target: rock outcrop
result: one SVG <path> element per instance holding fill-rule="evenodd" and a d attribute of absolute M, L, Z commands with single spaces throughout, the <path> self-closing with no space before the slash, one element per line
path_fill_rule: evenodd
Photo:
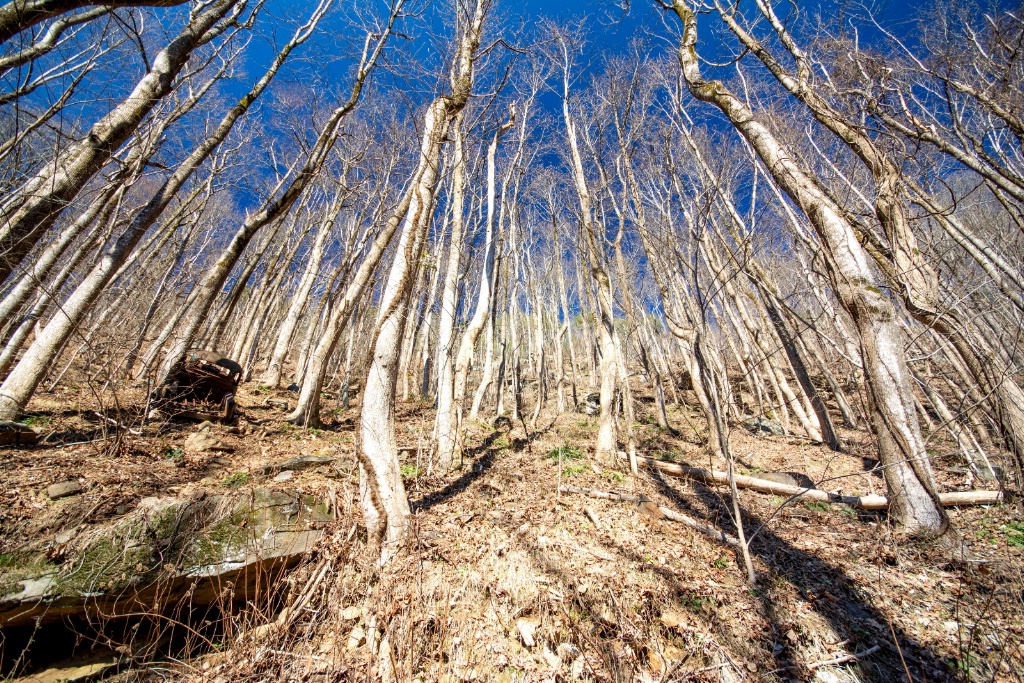
<path fill-rule="evenodd" d="M 104 527 L 67 530 L 55 537 L 44 550 L 22 555 L 8 554 L 0 568 L 0 627 L 14 627 L 54 621 L 67 615 L 92 614 L 108 616 L 142 610 L 156 612 L 188 600 L 195 607 L 220 600 L 251 600 L 257 585 L 265 589 L 274 574 L 296 564 L 320 537 L 324 523 L 332 521 L 323 503 L 313 498 L 258 488 L 250 492 L 228 495 L 204 495 L 190 499 L 152 497 L 142 500 L 135 511 Z"/>

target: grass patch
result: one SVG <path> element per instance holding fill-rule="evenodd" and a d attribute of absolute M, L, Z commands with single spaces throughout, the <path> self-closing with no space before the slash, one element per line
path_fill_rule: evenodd
<path fill-rule="evenodd" d="M 1024 523 L 1020 522 L 1010 522 L 1002 527 L 1006 532 L 1006 539 L 1009 544 L 1019 548 L 1024 548 Z"/>
<path fill-rule="evenodd" d="M 562 470 L 562 475 L 566 477 L 578 476 L 588 469 L 587 466 L 581 463 L 566 464 Z"/>
<path fill-rule="evenodd" d="M 222 487 L 231 488 L 238 488 L 250 482 L 252 478 L 250 474 L 242 472 L 235 472 L 224 479 L 221 484 Z"/>
<path fill-rule="evenodd" d="M 184 455 L 184 450 L 180 447 L 176 447 L 170 446 L 165 449 L 164 455 L 164 459 L 173 460 L 178 460 L 182 459 Z"/>
<path fill-rule="evenodd" d="M 625 479 L 625 475 L 619 472 L 611 470 L 604 470 L 601 475 L 613 483 L 622 483 Z"/>
<path fill-rule="evenodd" d="M 48 425 L 50 421 L 50 417 L 43 415 L 33 415 L 24 417 L 20 422 L 30 427 L 42 427 Z"/>
<path fill-rule="evenodd" d="M 560 459 L 564 461 L 569 460 L 579 460 L 583 458 L 583 454 L 579 449 L 572 446 L 563 445 L 547 452 L 545 457 L 557 461 Z"/>
<path fill-rule="evenodd" d="M 415 465 L 407 464 L 403 464 L 400 468 L 400 474 L 403 481 L 414 480 L 418 478 L 421 474 L 421 469 Z"/>
<path fill-rule="evenodd" d="M 824 502 L 818 501 L 804 501 L 803 504 L 806 508 L 819 512 L 826 513 L 828 512 L 830 508 L 828 504 Z"/>

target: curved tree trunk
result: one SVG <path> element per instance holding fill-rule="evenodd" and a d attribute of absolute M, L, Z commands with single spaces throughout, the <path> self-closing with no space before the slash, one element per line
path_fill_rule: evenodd
<path fill-rule="evenodd" d="M 694 97 L 717 106 L 753 147 L 773 178 L 808 217 L 825 248 L 832 287 L 857 326 L 864 365 L 871 426 L 877 441 L 892 505 L 890 511 L 894 519 L 912 533 L 923 535 L 940 535 L 948 529 L 949 521 L 940 504 L 925 446 L 916 418 L 909 374 L 904 353 L 903 340 L 892 304 L 874 284 L 868 256 L 842 212 L 796 162 L 795 158 L 767 128 L 756 119 L 752 111 L 720 82 L 706 81 L 701 77 L 696 53 L 697 33 L 696 17 L 682 0 L 673 0 L 673 8 L 683 24 L 684 31 L 679 57 L 685 80 Z"/>
<path fill-rule="evenodd" d="M 49 228 L 89 180 L 102 168 L 121 145 L 126 142 L 157 103 L 170 92 L 178 75 L 195 49 L 211 39 L 218 29 L 217 24 L 239 0 L 218 0 L 204 11 L 194 16 L 185 27 L 153 60 L 151 69 L 137 84 L 131 94 L 114 109 L 93 125 L 84 138 L 46 165 L 31 179 L 0 210 L 0 281 L 4 280 Z M 10 8 L 17 0 L 2 9 Z"/>
<path fill-rule="evenodd" d="M 342 202 L 339 196 L 321 227 L 307 257 L 307 264 L 299 285 L 291 300 L 289 308 L 279 329 L 277 339 L 267 368 L 263 376 L 263 384 L 275 389 L 280 383 L 284 361 L 292 341 L 298 321 L 307 303 L 322 262 L 326 241 L 333 228 L 335 220 L 342 206 Z"/>

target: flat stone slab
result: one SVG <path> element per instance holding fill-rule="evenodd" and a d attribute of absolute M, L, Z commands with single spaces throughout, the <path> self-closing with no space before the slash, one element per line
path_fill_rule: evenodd
<path fill-rule="evenodd" d="M 297 457 L 278 463 L 265 466 L 262 469 L 262 474 L 267 475 L 275 474 L 284 470 L 299 471 L 323 465 L 331 464 L 340 458 L 332 455 L 325 455 L 323 456 L 303 456 Z"/>
<path fill-rule="evenodd" d="M 87 527 L 72 535 L 61 535 L 52 542 L 62 550 L 59 563 L 40 551 L 17 555 L 0 568 L 0 628 L 56 621 L 68 615 L 121 615 L 141 610 L 176 609 L 213 604 L 224 599 L 248 600 L 301 559 L 323 535 L 322 524 L 332 520 L 323 501 L 311 497 L 260 488 L 243 493 L 177 498 L 152 497 L 141 500 L 136 509 L 102 527 Z"/>
<path fill-rule="evenodd" d="M 53 500 L 82 493 L 85 489 L 84 485 L 75 479 L 57 483 L 48 486 L 46 492 L 48 497 Z"/>

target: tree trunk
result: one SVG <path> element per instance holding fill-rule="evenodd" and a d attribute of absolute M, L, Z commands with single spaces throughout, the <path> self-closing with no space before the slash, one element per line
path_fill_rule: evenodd
<path fill-rule="evenodd" d="M 701 77 L 696 53 L 697 31 L 696 17 L 681 0 L 673 0 L 673 8 L 683 24 L 684 32 L 679 57 L 685 79 L 693 97 L 716 105 L 753 147 L 773 178 L 810 219 L 829 257 L 826 261 L 833 289 L 857 326 L 864 366 L 872 431 L 878 441 L 880 457 L 892 502 L 890 515 L 910 533 L 924 535 L 941 535 L 948 529 L 949 521 L 939 503 L 930 464 L 915 415 L 902 338 L 893 306 L 881 290 L 874 285 L 868 256 L 842 212 L 796 162 L 795 158 L 755 116 L 749 108 L 720 82 L 706 81 Z"/>
<path fill-rule="evenodd" d="M 278 334 L 268 367 L 263 376 L 263 384 L 276 389 L 280 383 L 285 357 L 288 352 L 299 319 L 308 302 L 309 296 L 318 275 L 322 261 L 327 238 L 332 231 L 335 220 L 343 204 L 339 196 L 322 224 L 309 253 L 306 267 L 299 285 L 291 300 L 289 308 L 279 329 Z"/>
<path fill-rule="evenodd" d="M 396 253 L 382 294 L 362 403 L 356 452 L 360 465 L 360 493 L 369 542 L 381 548 L 381 564 L 388 562 L 405 538 L 410 512 L 399 470 L 394 411 L 399 345 L 407 319 L 411 272 L 422 249 L 434 202 L 441 149 L 451 121 L 464 107 L 470 95 L 473 82 L 473 61 L 478 48 L 487 0 L 477 0 L 474 13 L 461 38 L 453 67 L 451 94 L 434 100 L 427 111 L 423 127 L 421 152 L 416 171 L 409 188 L 411 200 L 406 211 Z"/>
<path fill-rule="evenodd" d="M 176 78 L 194 50 L 215 36 L 217 23 L 237 4 L 237 0 L 217 0 L 204 11 L 193 16 L 183 30 L 154 58 L 149 72 L 141 79 L 127 98 L 94 125 L 82 139 L 41 169 L 20 191 L 3 205 L 2 213 L 4 219 L 0 229 L 0 281 L 5 280 L 85 185 L 108 161 L 118 148 L 126 142 L 157 103 L 171 91 Z M 9 9 L 19 1 L 15 0 L 0 10 L 17 13 L 17 8 Z M 4 34 L 0 18 L 0 37 Z"/>

